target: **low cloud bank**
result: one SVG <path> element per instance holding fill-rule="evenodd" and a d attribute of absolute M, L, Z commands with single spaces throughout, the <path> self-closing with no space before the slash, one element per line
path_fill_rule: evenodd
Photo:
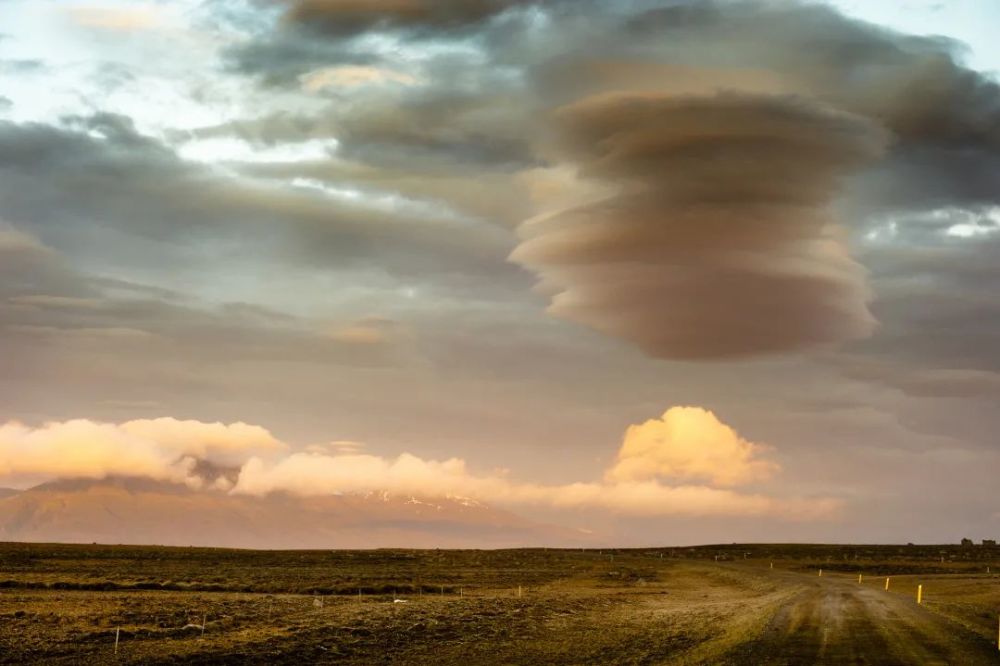
<path fill-rule="evenodd" d="M 287 448 L 265 429 L 240 422 L 228 424 L 159 418 L 150 420 L 135 420 L 118 424 L 100 423 L 84 419 L 48 423 L 34 428 L 13 421 L 0 426 L 0 480 L 63 478 L 104 478 L 110 476 L 136 476 L 165 480 L 197 483 L 190 472 L 196 459 L 223 465 L 240 465 L 250 456 L 277 453 Z"/>
<path fill-rule="evenodd" d="M 614 465 L 606 473 L 603 480 L 554 485 L 516 481 L 503 472 L 475 473 L 462 459 L 428 460 L 406 453 L 393 458 L 357 452 L 357 448 L 319 447 L 292 453 L 266 429 L 241 423 L 211 424 L 167 418 L 112 424 L 78 420 L 32 428 L 13 422 L 0 427 L 0 480 L 21 477 L 63 478 L 121 476 L 140 476 L 199 485 L 195 461 L 241 465 L 233 494 L 264 495 L 277 492 L 313 496 L 381 490 L 419 496 L 461 495 L 510 506 L 545 506 L 568 509 L 596 509 L 631 515 L 682 515 L 775 516 L 799 520 L 835 516 L 841 503 L 833 498 L 784 498 L 733 491 L 731 486 L 763 480 L 777 471 L 777 465 L 762 458 L 768 448 L 746 441 L 709 411 L 695 407 L 674 407 L 662 417 L 628 428 Z"/>

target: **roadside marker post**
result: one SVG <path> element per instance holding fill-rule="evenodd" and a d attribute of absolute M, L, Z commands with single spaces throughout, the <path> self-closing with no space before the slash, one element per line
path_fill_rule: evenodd
<path fill-rule="evenodd" d="M 773 560 L 770 564 L 770 569 L 774 570 L 773 569 L 774 567 L 773 564 Z"/>
<path fill-rule="evenodd" d="M 917 593 L 917 603 L 918 605 L 922 603 L 922 584 L 918 584 Z"/>
<path fill-rule="evenodd" d="M 889 591 L 890 583 L 890 577 L 886 577 L 885 584 L 885 591 Z"/>
<path fill-rule="evenodd" d="M 859 573 L 858 578 L 858 583 L 861 584 L 863 580 L 863 576 L 862 573 Z"/>
<path fill-rule="evenodd" d="M 115 637 L 115 641 L 114 652 L 117 656 L 118 651 L 120 632 L 120 627 L 116 627 Z"/>
<path fill-rule="evenodd" d="M 823 573 L 823 570 L 821 569 L 819 569 L 818 574 L 819 577 L 822 577 Z"/>

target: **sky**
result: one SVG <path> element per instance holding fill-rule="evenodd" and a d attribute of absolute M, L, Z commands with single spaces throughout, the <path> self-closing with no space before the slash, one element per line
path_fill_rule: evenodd
<path fill-rule="evenodd" d="M 831 3 L 788 0 L 184 0 L 136 2 L 0 0 L 0 486 L 23 488 L 49 479 L 135 475 L 193 483 L 196 458 L 240 468 L 232 493 L 317 495 L 368 490 L 471 496 L 531 517 L 595 531 L 623 545 L 756 541 L 949 542 L 1000 535 L 996 480 L 1000 457 L 1000 48 L 990 30 L 1000 22 L 995 0 L 840 0 Z"/>

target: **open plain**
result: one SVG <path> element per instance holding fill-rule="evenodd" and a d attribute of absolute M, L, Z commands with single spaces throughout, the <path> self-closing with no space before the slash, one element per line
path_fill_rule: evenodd
<path fill-rule="evenodd" d="M 998 664 L 997 626 L 1000 603 L 1000 552 L 985 547 L 732 545 L 691 548 L 612 550 L 496 550 L 244 551 L 184 548 L 10 544 L 0 546 L 0 664 L 144 663 L 550 664 Z M 923 585 L 923 604 L 916 604 L 916 585 Z"/>

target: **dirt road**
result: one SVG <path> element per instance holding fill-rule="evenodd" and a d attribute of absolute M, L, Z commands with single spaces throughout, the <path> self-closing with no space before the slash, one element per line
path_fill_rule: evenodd
<path fill-rule="evenodd" d="M 790 583 L 802 586 L 804 590 L 776 612 L 759 638 L 741 646 L 733 652 L 729 663 L 750 665 L 859 664 L 884 666 L 910 664 L 925 666 L 933 664 L 973 666 L 980 664 L 1000 665 L 1000 656 L 995 645 L 906 598 L 841 578 L 827 577 L 810 577 L 803 574 L 775 572 Z"/>

